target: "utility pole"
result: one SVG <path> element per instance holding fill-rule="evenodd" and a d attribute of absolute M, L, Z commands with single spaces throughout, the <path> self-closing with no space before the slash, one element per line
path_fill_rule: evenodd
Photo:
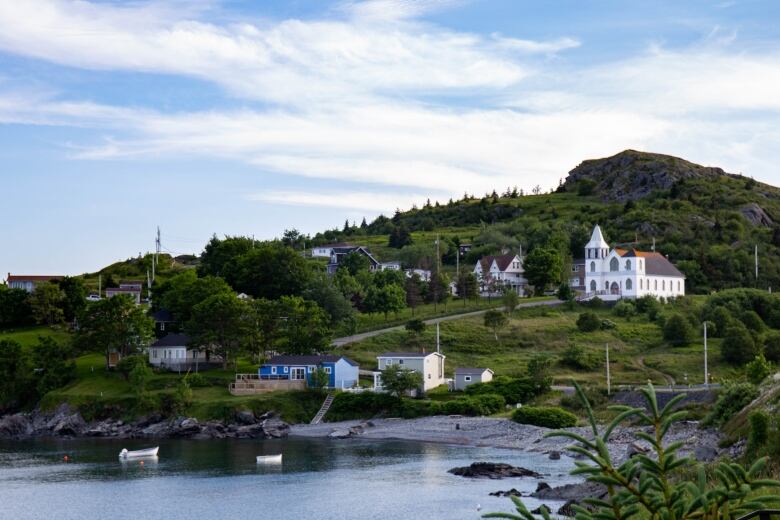
<path fill-rule="evenodd" d="M 440 324 L 438 321 L 436 324 L 436 341 L 437 353 L 440 353 Z"/>
<path fill-rule="evenodd" d="M 152 301 L 152 296 L 151 294 L 152 290 L 152 286 L 150 272 L 148 268 L 147 271 L 147 295 L 149 302 L 150 306 Z"/>
<path fill-rule="evenodd" d="M 102 297 L 102 274 L 99 274 L 98 285 L 98 296 L 99 298 Z"/>
<path fill-rule="evenodd" d="M 652 251 L 655 252 L 656 248 L 655 241 L 655 237 L 653 237 L 652 240 Z"/>
<path fill-rule="evenodd" d="M 704 327 L 703 331 L 704 333 L 704 385 L 707 389 L 709 385 L 708 362 L 708 356 L 707 333 L 707 321 L 704 321 L 703 325 Z"/>
<path fill-rule="evenodd" d="M 756 243 L 754 251 L 755 267 L 755 274 L 756 284 L 758 281 L 758 246 Z"/>
<path fill-rule="evenodd" d="M 607 343 L 605 348 L 606 354 L 606 368 L 607 388 L 607 392 L 609 396 L 611 393 L 611 380 L 610 376 L 609 353 L 609 346 Z"/>

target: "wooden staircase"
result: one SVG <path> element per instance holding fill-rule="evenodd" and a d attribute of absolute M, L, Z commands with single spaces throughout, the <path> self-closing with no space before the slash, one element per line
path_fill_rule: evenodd
<path fill-rule="evenodd" d="M 319 424 L 329 409 L 333 402 L 336 394 L 331 393 L 327 395 L 327 396 L 320 409 L 315 416 L 311 421 L 310 424 Z"/>

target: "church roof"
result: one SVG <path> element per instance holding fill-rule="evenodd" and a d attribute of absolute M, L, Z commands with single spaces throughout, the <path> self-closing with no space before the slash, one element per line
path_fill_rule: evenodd
<path fill-rule="evenodd" d="M 591 248 L 605 249 L 609 247 L 603 235 L 599 225 L 596 225 L 593 230 L 592 235 L 590 241 L 586 244 L 586 248 Z"/>
<path fill-rule="evenodd" d="M 649 275 L 679 277 L 684 277 L 684 274 L 679 271 L 669 260 L 660 253 L 656 252 L 644 252 L 633 249 L 620 256 L 627 257 L 637 257 L 645 259 L 645 273 Z"/>

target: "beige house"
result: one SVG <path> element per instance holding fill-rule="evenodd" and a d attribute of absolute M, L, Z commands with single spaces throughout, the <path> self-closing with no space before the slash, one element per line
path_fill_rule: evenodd
<path fill-rule="evenodd" d="M 414 352 L 388 352 L 377 357 L 379 371 L 383 370 L 389 366 L 394 365 L 398 365 L 404 368 L 418 372 L 423 375 L 423 391 L 427 391 L 431 389 L 446 383 L 444 375 L 444 366 L 445 356 L 437 352 L 426 353 Z M 375 381 L 375 386 L 381 387 L 381 381 Z"/>

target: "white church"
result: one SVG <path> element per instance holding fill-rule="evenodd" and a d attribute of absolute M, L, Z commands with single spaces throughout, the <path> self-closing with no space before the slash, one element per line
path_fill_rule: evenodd
<path fill-rule="evenodd" d="M 626 250 L 617 248 L 611 249 L 604 238 L 600 227 L 596 224 L 590 240 L 586 245 L 584 262 L 579 267 L 585 271 L 584 284 L 585 300 L 597 296 L 603 300 L 617 300 L 623 298 L 637 298 L 647 295 L 651 295 L 657 298 L 671 298 L 685 295 L 685 276 L 662 254 L 655 252 L 641 252 L 634 249 Z"/>

